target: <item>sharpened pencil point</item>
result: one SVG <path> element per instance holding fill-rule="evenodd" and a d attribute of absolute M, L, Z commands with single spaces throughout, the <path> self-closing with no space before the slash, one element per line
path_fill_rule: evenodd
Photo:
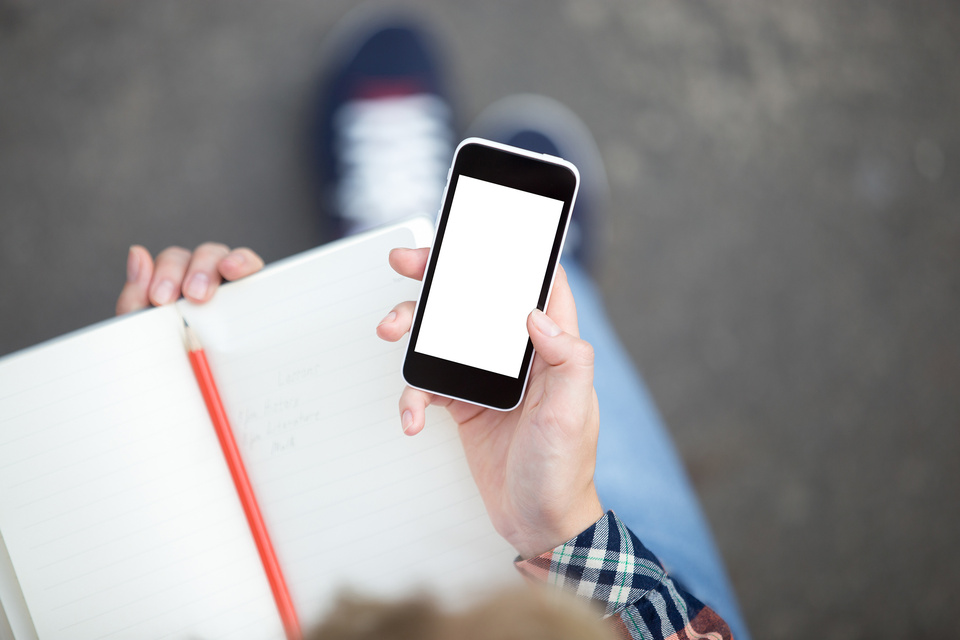
<path fill-rule="evenodd" d="M 180 317 L 183 324 L 183 337 L 186 348 L 190 352 L 196 351 L 202 349 L 202 345 L 199 340 L 194 330 L 189 325 L 185 318 L 180 314 L 178 309 L 178 314 Z"/>

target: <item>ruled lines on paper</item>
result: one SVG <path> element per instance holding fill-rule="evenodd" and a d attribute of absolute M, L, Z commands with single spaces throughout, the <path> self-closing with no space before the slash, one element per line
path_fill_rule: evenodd
<path fill-rule="evenodd" d="M 265 580 L 185 355 L 174 309 L 154 310 L 55 342 L 32 352 L 30 357 L 0 361 L 0 477 L 0 529 L 39 637 L 73 639 L 220 635 L 223 628 L 247 629 L 250 637 L 276 637 L 277 619 Z"/>

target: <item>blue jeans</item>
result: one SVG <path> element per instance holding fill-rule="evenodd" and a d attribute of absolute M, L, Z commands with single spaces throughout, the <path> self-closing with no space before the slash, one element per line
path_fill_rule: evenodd
<path fill-rule="evenodd" d="M 737 640 L 750 640 L 720 555 L 679 456 L 642 380 L 635 369 L 607 317 L 597 288 L 577 263 L 564 260 L 564 266 L 576 301 L 581 337 L 593 345 L 595 352 L 595 386 L 599 400 L 601 425 L 595 482 L 603 507 L 613 510 L 664 564 L 670 574 L 679 580 L 691 594 L 709 606 L 725 620 Z"/>

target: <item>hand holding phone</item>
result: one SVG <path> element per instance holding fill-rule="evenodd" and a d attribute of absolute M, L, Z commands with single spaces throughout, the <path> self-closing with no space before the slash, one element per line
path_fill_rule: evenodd
<path fill-rule="evenodd" d="M 542 553 L 580 533 L 603 514 L 593 483 L 599 425 L 599 410 L 593 386 L 593 348 L 579 337 L 574 300 L 563 271 L 559 267 L 544 325 L 529 316 L 527 324 L 538 354 L 533 363 L 527 392 L 521 405 L 508 413 L 407 387 L 399 400 L 400 421 L 407 436 L 423 430 L 426 406 L 433 404 L 446 408 L 457 424 L 469 465 L 494 527 L 525 558 Z M 381 338 L 398 342 L 409 331 L 413 318 L 414 300 L 398 304 L 376 330 Z M 390 256 L 390 264 L 399 274 L 416 279 L 422 278 L 428 255 L 428 249 L 395 249 Z M 485 262 L 496 259 L 491 253 Z"/>
<path fill-rule="evenodd" d="M 593 483 L 600 415 L 593 385 L 593 352 L 591 346 L 579 338 L 574 300 L 562 268 L 557 265 L 552 294 L 545 312 L 526 312 L 522 319 L 525 333 L 536 350 L 525 395 L 517 408 L 506 412 L 407 386 L 400 399 L 401 423 L 406 434 L 413 435 L 423 429 L 426 407 L 431 404 L 446 407 L 459 426 L 461 440 L 473 474 L 494 527 L 525 558 L 542 553 L 580 533 L 604 514 Z M 398 341 L 412 328 L 416 303 L 409 301 L 398 304 L 376 330 L 382 339 Z M 401 275 L 421 280 L 427 268 L 429 249 L 395 249 L 390 256 L 390 265 Z M 480 252 L 474 267 L 482 271 L 502 258 L 495 245 Z M 484 315 L 491 312 L 497 301 L 478 297 L 472 300 L 468 314 Z M 469 323 L 454 322 L 450 335 L 456 340 L 473 340 Z"/>
<path fill-rule="evenodd" d="M 445 406 L 456 423 L 473 476 L 495 529 L 525 558 L 542 553 L 580 533 L 603 514 L 593 483 L 599 425 L 599 409 L 593 386 L 593 348 L 579 337 L 574 299 L 561 266 L 558 270 L 546 315 L 546 329 L 532 317 L 528 318 L 529 334 L 537 350 L 524 400 L 519 407 L 506 413 L 408 387 L 398 401 L 404 433 L 413 436 L 423 430 L 427 405 Z M 380 338 L 394 342 L 403 338 L 411 327 L 415 301 L 400 302 L 376 329 Z M 429 249 L 395 249 L 390 256 L 390 264 L 399 274 L 416 279 L 422 278 Z"/>

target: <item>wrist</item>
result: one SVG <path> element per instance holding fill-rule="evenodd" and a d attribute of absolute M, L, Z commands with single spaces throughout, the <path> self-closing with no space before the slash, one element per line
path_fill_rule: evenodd
<path fill-rule="evenodd" d="M 541 555 L 567 542 L 589 528 L 604 516 L 604 510 L 595 491 L 591 485 L 590 490 L 583 498 L 565 506 L 560 513 L 552 513 L 548 510 L 542 510 L 535 521 L 537 524 L 515 532 L 508 540 L 523 560 Z"/>

